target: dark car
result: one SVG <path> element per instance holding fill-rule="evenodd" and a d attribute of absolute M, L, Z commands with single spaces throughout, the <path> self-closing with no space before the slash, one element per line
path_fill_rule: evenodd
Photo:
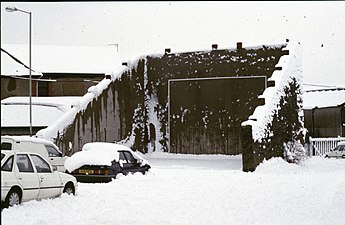
<path fill-rule="evenodd" d="M 67 172 L 75 176 L 78 182 L 94 183 L 95 182 L 109 182 L 116 178 L 118 174 L 126 175 L 139 172 L 139 173 L 146 174 L 151 167 L 147 161 L 141 156 L 126 146 L 113 143 L 99 142 L 91 142 L 93 143 L 88 143 L 83 146 L 82 151 L 77 152 L 66 160 L 65 165 Z"/>

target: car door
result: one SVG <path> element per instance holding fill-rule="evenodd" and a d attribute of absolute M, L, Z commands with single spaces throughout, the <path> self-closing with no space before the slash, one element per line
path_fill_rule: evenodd
<path fill-rule="evenodd" d="M 342 156 L 342 150 L 344 146 L 339 145 L 335 147 L 329 154 L 329 156 L 337 158 L 341 158 Z"/>
<path fill-rule="evenodd" d="M 58 171 L 65 172 L 65 170 L 64 163 L 67 158 L 68 157 L 63 157 L 62 153 L 58 150 L 52 146 L 46 145 L 45 146 L 45 147 L 47 150 L 50 161 L 49 163 L 54 167 L 52 168 L 56 168 Z"/>
<path fill-rule="evenodd" d="M 39 179 L 40 190 L 39 191 L 39 198 L 41 199 L 48 198 L 52 198 L 57 197 L 61 192 L 61 190 L 63 187 L 62 183 L 61 185 L 60 177 L 57 171 L 52 171 L 50 164 L 39 155 L 35 154 L 30 154 L 30 156 L 36 169 Z"/>
<path fill-rule="evenodd" d="M 28 200 L 37 199 L 38 197 L 40 185 L 39 182 L 39 178 L 29 158 L 29 156 L 30 155 L 21 153 L 15 155 L 15 159 L 16 165 L 14 169 L 14 172 L 19 183 L 23 190 L 23 194 L 22 199 L 24 201 Z"/>
<path fill-rule="evenodd" d="M 337 156 L 338 158 L 342 158 L 342 157 L 344 154 L 345 149 L 345 145 L 339 145 L 339 148 L 337 152 Z"/>
<path fill-rule="evenodd" d="M 1 196 L 2 201 L 5 201 L 5 196 L 3 196 L 3 194 L 6 195 L 10 191 L 13 186 L 18 185 L 18 180 L 14 171 L 14 155 L 12 155 L 2 164 L 1 169 Z M 5 156 L 2 152 L 1 155 L 2 157 Z"/>

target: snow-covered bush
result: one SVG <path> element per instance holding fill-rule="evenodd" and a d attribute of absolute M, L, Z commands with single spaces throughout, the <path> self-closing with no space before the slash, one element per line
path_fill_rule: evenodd
<path fill-rule="evenodd" d="M 295 141 L 290 141 L 286 143 L 284 143 L 284 157 L 287 162 L 294 163 L 299 163 L 307 158 L 306 150 L 302 144 L 298 141 L 293 140 Z"/>

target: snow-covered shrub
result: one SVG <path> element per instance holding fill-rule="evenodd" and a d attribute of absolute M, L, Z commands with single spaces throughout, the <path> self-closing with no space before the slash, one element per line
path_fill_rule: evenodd
<path fill-rule="evenodd" d="M 306 159 L 307 157 L 306 150 L 302 144 L 298 141 L 294 140 L 295 141 L 290 141 L 286 143 L 284 143 L 284 157 L 287 162 L 294 163 L 298 163 Z"/>

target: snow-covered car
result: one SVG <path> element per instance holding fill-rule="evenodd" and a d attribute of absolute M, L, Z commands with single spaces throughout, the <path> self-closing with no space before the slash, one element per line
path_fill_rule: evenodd
<path fill-rule="evenodd" d="M 20 203 L 32 200 L 36 200 L 59 197 L 62 193 L 75 194 L 77 190 L 77 182 L 76 178 L 66 173 L 53 170 L 52 165 L 47 162 L 43 157 L 36 153 L 11 150 L 1 150 L 1 208 L 20 204 Z"/>
<path fill-rule="evenodd" d="M 341 158 L 345 159 L 345 142 L 339 142 L 335 148 L 329 152 L 325 154 L 325 157 L 328 158 Z"/>
<path fill-rule="evenodd" d="M 76 177 L 78 182 L 109 182 L 116 178 L 117 174 L 127 175 L 130 173 L 134 173 L 139 172 L 143 174 L 147 173 L 151 167 L 147 160 L 142 157 L 141 154 L 133 151 L 128 147 L 120 144 L 103 142 L 92 142 L 84 145 L 81 151 L 75 153 L 65 161 L 65 167 L 68 173 L 69 173 Z"/>

